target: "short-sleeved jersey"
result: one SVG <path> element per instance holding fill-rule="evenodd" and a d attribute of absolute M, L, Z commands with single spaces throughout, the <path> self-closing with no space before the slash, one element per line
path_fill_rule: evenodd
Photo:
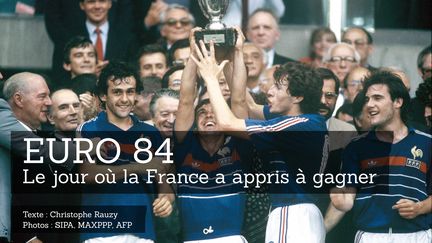
<path fill-rule="evenodd" d="M 280 116 L 266 121 L 258 120 L 246 120 L 246 129 L 259 154 L 267 164 L 271 173 L 289 174 L 290 179 L 288 184 L 282 184 L 272 183 L 269 188 L 272 193 L 272 206 L 275 207 L 292 205 L 300 203 L 316 202 L 314 197 L 310 195 L 308 189 L 312 184 L 308 180 L 306 184 L 297 184 L 295 178 L 296 174 L 302 172 L 309 180 L 316 173 L 323 172 L 328 156 L 328 136 L 325 122 L 322 116 L 315 114 L 305 114 L 297 116 Z"/>
<path fill-rule="evenodd" d="M 198 133 L 188 131 L 184 140 L 180 143 L 175 140 L 174 153 L 174 159 L 178 174 L 191 174 L 195 173 L 199 175 L 204 174 L 208 175 L 208 183 L 186 184 L 182 184 L 178 185 L 178 202 L 183 230 L 184 241 L 211 239 L 221 237 L 241 234 L 245 202 L 245 198 L 243 184 L 239 183 L 233 183 L 234 174 L 243 175 L 248 162 L 250 162 L 251 146 L 245 141 L 233 137 L 227 136 L 224 139 L 224 143 L 215 154 L 211 155 L 203 149 L 198 137 Z M 223 174 L 224 183 L 217 182 L 217 174 Z"/>
<path fill-rule="evenodd" d="M 82 206 L 146 206 L 146 215 L 141 215 L 133 210 L 137 207 L 130 207 L 130 210 L 126 210 L 128 214 L 127 218 L 135 224 L 145 224 L 145 232 L 136 232 L 135 235 L 141 238 L 151 239 L 155 238 L 152 216 L 152 185 L 144 184 L 145 178 L 141 178 L 143 183 L 135 184 L 124 184 L 123 181 L 119 181 L 115 184 L 88 184 L 83 187 Z M 131 115 L 133 126 L 126 131 L 122 130 L 108 121 L 106 112 L 99 112 L 97 117 L 82 124 L 78 129 L 82 137 L 87 138 L 91 138 L 98 137 L 102 139 L 107 138 L 113 138 L 120 146 L 120 158 L 109 166 L 121 166 L 134 162 L 135 145 L 135 141 L 141 138 L 148 138 L 152 143 L 152 151 L 156 150 L 161 144 L 162 140 L 160 133 L 157 129 L 139 120 L 135 117 Z M 108 237 L 118 235 L 118 233 L 82 233 L 80 237 L 83 240 L 98 237 Z M 104 147 L 108 149 L 106 159 L 113 159 L 116 153 L 116 149 L 108 143 Z M 139 153 L 145 157 L 140 157 L 143 161 L 148 155 Z"/>
<path fill-rule="evenodd" d="M 377 233 L 388 232 L 390 227 L 394 233 L 410 233 L 431 228 L 432 219 L 431 214 L 420 215 L 413 219 L 405 219 L 400 216 L 397 210 L 391 208 L 399 200 L 404 198 L 417 202 L 424 200 L 431 194 L 430 190 L 431 162 L 431 135 L 420 132 L 410 128 L 407 136 L 400 141 L 394 144 L 381 141 L 378 139 L 375 132 L 370 132 L 354 139 L 347 147 L 344 152 L 343 157 L 342 173 L 358 173 L 376 174 L 372 184 L 363 184 L 351 185 L 357 187 L 357 194 L 353 208 L 354 220 L 356 227 L 363 231 Z"/>

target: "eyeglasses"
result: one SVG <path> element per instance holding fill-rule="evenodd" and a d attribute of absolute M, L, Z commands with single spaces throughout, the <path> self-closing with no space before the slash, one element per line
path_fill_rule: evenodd
<path fill-rule="evenodd" d="M 333 63 L 342 63 L 340 62 L 344 61 L 352 63 L 356 62 L 355 58 L 351 56 L 342 57 L 340 56 L 333 56 L 335 57 L 331 57 L 329 61 Z"/>
<path fill-rule="evenodd" d="M 191 20 L 187 18 L 183 18 L 179 20 L 174 19 L 170 18 L 172 19 L 168 19 L 164 24 L 168 25 L 168 26 L 172 27 L 177 25 L 177 23 L 180 23 L 182 27 L 183 26 L 187 26 L 191 24 L 192 22 Z"/>
<path fill-rule="evenodd" d="M 323 94 L 325 98 L 325 99 L 329 100 L 337 97 L 339 95 L 333 92 L 323 92 Z"/>
<path fill-rule="evenodd" d="M 343 42 L 351 45 L 353 44 L 357 47 L 361 47 L 367 45 L 365 44 L 369 44 L 366 41 L 358 39 L 353 42 L 352 41 L 348 39 L 344 39 L 344 40 L 341 41 Z"/>
<path fill-rule="evenodd" d="M 347 82 L 349 83 L 346 85 L 350 86 L 354 87 L 352 86 L 358 86 L 363 84 L 363 81 L 361 80 L 352 80 Z"/>
<path fill-rule="evenodd" d="M 185 65 L 187 63 L 188 59 L 188 58 L 184 59 L 181 59 L 173 60 L 172 65 L 175 66 Z"/>
<path fill-rule="evenodd" d="M 181 85 L 181 80 L 179 79 L 175 79 L 172 81 L 172 85 L 174 86 Z"/>

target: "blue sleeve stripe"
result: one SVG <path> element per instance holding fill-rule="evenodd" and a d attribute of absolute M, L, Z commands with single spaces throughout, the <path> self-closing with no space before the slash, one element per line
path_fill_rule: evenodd
<path fill-rule="evenodd" d="M 374 194 L 367 196 L 363 197 L 359 197 L 354 200 L 362 200 L 369 199 L 373 196 L 374 197 L 400 197 L 412 200 L 417 202 L 421 201 L 419 199 L 403 195 L 404 194 Z"/>
<path fill-rule="evenodd" d="M 396 176 L 394 177 L 398 176 L 407 178 L 411 179 L 416 180 L 424 184 L 426 184 L 426 182 L 417 177 L 405 175 L 403 174 L 377 174 L 379 175 L 375 175 L 374 177 L 389 176 Z"/>
<path fill-rule="evenodd" d="M 247 127 L 247 131 L 251 134 L 263 132 L 274 132 L 281 131 L 289 127 L 296 125 L 300 123 L 306 122 L 310 119 L 297 117 L 295 118 L 291 118 L 285 119 L 275 124 L 265 125 L 267 126 L 259 125 L 255 125 L 249 126 Z"/>
<path fill-rule="evenodd" d="M 211 190 L 221 188 L 227 187 L 231 187 L 237 184 L 232 183 L 226 184 L 210 187 L 195 186 L 185 185 L 178 185 L 178 188 L 187 188 L 201 190 Z"/>
<path fill-rule="evenodd" d="M 426 196 L 428 196 L 428 194 L 426 192 L 414 187 L 406 186 L 402 184 L 375 184 L 375 185 L 363 187 L 360 188 L 361 190 L 373 188 L 378 186 L 393 187 L 401 187 L 409 189 L 414 190 Z"/>
<path fill-rule="evenodd" d="M 239 193 L 234 193 L 230 194 L 227 194 L 211 196 L 198 196 L 182 195 L 177 196 L 180 198 L 184 198 L 199 199 L 207 199 L 222 198 L 236 196 L 242 195 Z"/>

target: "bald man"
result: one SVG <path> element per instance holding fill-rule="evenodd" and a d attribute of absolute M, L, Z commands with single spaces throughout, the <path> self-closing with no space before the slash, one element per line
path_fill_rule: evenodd
<path fill-rule="evenodd" d="M 52 103 L 50 97 L 50 91 L 44 78 L 37 74 L 27 72 L 23 72 L 14 75 L 5 82 L 3 90 L 4 95 L 17 119 L 30 131 L 33 131 L 40 128 L 41 124 L 47 121 L 48 108 Z"/>
<path fill-rule="evenodd" d="M 368 69 L 359 66 L 355 68 L 348 74 L 343 82 L 344 82 L 344 93 L 345 101 L 352 103 L 357 94 L 363 89 L 363 81 L 366 76 L 370 75 L 370 71 Z"/>
<path fill-rule="evenodd" d="M 360 55 L 360 66 L 364 67 L 372 71 L 377 69 L 369 64 L 368 61 L 369 56 L 371 55 L 374 49 L 372 35 L 365 29 L 361 27 L 356 26 L 348 28 L 343 34 L 342 37 L 342 42 L 352 45 Z"/>
<path fill-rule="evenodd" d="M 324 56 L 323 61 L 324 65 L 334 73 L 339 79 L 342 82 L 348 74 L 350 72 L 356 67 L 360 65 L 360 56 L 353 46 L 345 43 L 337 43 L 332 45 Z M 343 85 L 341 82 L 341 88 Z"/>
<path fill-rule="evenodd" d="M 75 131 L 77 127 L 81 122 L 82 113 L 81 104 L 79 99 L 76 93 L 69 89 L 62 89 L 55 92 L 51 95 L 52 105 L 49 110 L 48 118 L 50 122 L 55 128 L 56 131 L 65 131 L 63 132 L 71 131 Z"/>

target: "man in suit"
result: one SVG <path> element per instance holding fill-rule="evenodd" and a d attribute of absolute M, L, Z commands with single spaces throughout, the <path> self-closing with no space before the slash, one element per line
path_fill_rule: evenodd
<path fill-rule="evenodd" d="M 67 75 L 63 69 L 63 56 L 65 44 L 73 37 L 79 35 L 85 36 L 92 40 L 93 44 L 96 46 L 97 35 L 94 31 L 97 26 L 101 28 L 101 34 L 102 53 L 98 58 L 102 60 L 118 59 L 123 60 L 127 58 L 128 48 L 128 43 L 132 43 L 134 35 L 132 30 L 134 29 L 132 4 L 130 0 L 115 1 L 109 0 L 51 0 L 47 2 L 45 20 L 47 32 L 54 43 L 53 64 L 53 71 L 54 77 L 58 80 L 63 80 Z M 100 62 L 99 65 L 106 65 L 106 63 Z M 135 45 L 130 46 L 135 47 Z"/>
<path fill-rule="evenodd" d="M 356 27 L 351 27 L 344 31 L 342 37 L 342 41 L 353 46 L 360 55 L 361 59 L 360 62 L 360 66 L 364 67 L 371 71 L 375 71 L 378 69 L 370 65 L 368 61 L 369 57 L 373 52 L 374 47 L 373 44 L 373 39 L 371 34 L 367 30 L 362 27 L 354 26 Z"/>
<path fill-rule="evenodd" d="M 321 99 L 321 103 L 319 113 L 326 118 L 328 131 L 356 131 L 355 127 L 348 123 L 342 121 L 332 116 L 336 104 L 336 100 L 338 96 L 340 83 L 337 77 L 331 70 L 323 68 L 319 68 L 318 71 L 323 81 L 322 95 Z"/>
<path fill-rule="evenodd" d="M 280 32 L 278 24 L 278 19 L 274 13 L 269 10 L 260 8 L 254 11 L 249 17 L 247 28 L 247 33 L 246 33 L 248 40 L 252 42 L 256 45 L 265 50 L 266 54 L 267 62 L 267 68 L 277 64 L 283 64 L 287 62 L 295 62 L 295 60 L 291 58 L 285 57 L 276 53 L 275 50 L 275 43 L 279 40 L 280 36 Z"/>
<path fill-rule="evenodd" d="M 6 100 L 0 99 L 0 116 L 3 120 L 0 124 L 0 237 L 11 238 L 11 201 L 12 197 L 11 192 L 11 153 L 18 155 L 26 154 L 28 149 L 24 138 L 40 138 L 32 132 L 39 128 L 41 123 L 46 121 L 46 113 L 51 103 L 49 96 L 49 90 L 44 79 L 39 75 L 31 73 L 21 73 L 11 76 L 5 83 L 3 91 Z M 41 144 L 34 143 L 30 145 L 30 149 L 38 149 L 37 156 L 42 156 L 45 161 L 49 161 L 49 152 L 52 152 L 54 158 L 58 158 L 63 157 L 66 152 L 64 143 L 60 142 L 54 142 L 52 149 L 49 149 L 48 143 L 45 141 Z M 14 239 L 18 242 L 24 241 L 31 242 L 40 242 L 36 234 L 14 235 Z M 72 161 L 75 159 L 75 146 L 71 145 L 68 148 L 69 159 L 62 166 L 71 171 L 73 165 Z"/>
<path fill-rule="evenodd" d="M 262 74 L 266 67 L 265 53 L 262 48 L 258 47 L 255 43 L 245 43 L 243 47 L 244 58 L 244 62 L 246 66 L 247 70 L 247 87 L 249 92 L 256 94 L 260 93 L 259 80 L 261 74 Z"/>
<path fill-rule="evenodd" d="M 325 173 L 331 173 L 335 174 L 339 173 L 340 168 L 341 154 L 346 146 L 357 133 L 355 127 L 348 123 L 338 119 L 332 116 L 334 111 L 339 91 L 339 87 L 340 83 L 337 76 L 329 69 L 319 68 L 318 72 L 323 82 L 321 101 L 319 112 L 326 120 L 327 129 L 329 132 L 329 156 L 325 171 Z M 346 217 L 344 220 L 344 224 L 340 224 L 336 229 L 328 233 L 326 237 L 329 242 L 335 242 L 341 234 L 352 238 L 355 232 L 350 221 L 350 217 Z M 320 208 L 324 213 L 329 203 L 329 200 L 327 195 L 320 198 Z"/>

